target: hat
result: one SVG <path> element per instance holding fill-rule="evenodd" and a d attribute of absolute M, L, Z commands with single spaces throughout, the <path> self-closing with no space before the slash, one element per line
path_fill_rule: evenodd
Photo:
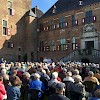
<path fill-rule="evenodd" d="M 63 90 L 63 89 L 65 86 L 65 84 L 61 82 L 56 84 L 56 89 L 59 90 Z"/>

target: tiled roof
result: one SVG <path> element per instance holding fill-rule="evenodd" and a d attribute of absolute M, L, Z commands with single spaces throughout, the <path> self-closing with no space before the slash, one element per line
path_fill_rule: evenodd
<path fill-rule="evenodd" d="M 83 0 L 83 3 L 80 7 L 79 3 L 79 0 L 59 0 L 46 12 L 42 17 L 42 18 L 45 17 L 52 16 L 56 14 L 57 14 L 67 11 L 80 8 L 81 7 L 95 3 L 96 3 L 100 2 L 100 0 Z M 55 14 L 53 14 L 54 5 L 56 6 Z"/>

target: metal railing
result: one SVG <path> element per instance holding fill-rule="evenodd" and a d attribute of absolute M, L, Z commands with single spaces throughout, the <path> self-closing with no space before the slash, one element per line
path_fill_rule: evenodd
<path fill-rule="evenodd" d="M 66 55 L 66 56 L 61 58 L 60 61 L 67 62 L 68 61 L 77 60 L 74 58 L 78 58 L 76 57 L 87 55 L 85 56 L 89 55 L 88 56 L 90 55 L 98 57 L 100 57 L 100 50 L 94 49 L 78 49 L 74 51 L 68 55 Z"/>

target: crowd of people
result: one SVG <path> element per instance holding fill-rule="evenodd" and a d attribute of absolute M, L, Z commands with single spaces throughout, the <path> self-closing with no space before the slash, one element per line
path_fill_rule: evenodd
<path fill-rule="evenodd" d="M 100 100 L 100 68 L 99 64 L 90 63 L 74 62 L 68 61 L 70 62 L 54 62 L 50 63 L 38 62 L 8 62 L 10 63 L 5 62 L 1 62 L 0 65 L 0 100 L 56 100 L 54 99 L 59 100 Z"/>

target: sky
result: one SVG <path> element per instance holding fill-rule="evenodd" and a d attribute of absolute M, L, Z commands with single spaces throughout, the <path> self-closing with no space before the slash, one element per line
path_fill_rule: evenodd
<path fill-rule="evenodd" d="M 44 14 L 47 10 L 51 9 L 49 8 L 53 6 L 52 5 L 56 3 L 58 0 L 32 0 L 32 8 L 36 6 L 38 6 L 39 9 L 43 11 Z"/>

